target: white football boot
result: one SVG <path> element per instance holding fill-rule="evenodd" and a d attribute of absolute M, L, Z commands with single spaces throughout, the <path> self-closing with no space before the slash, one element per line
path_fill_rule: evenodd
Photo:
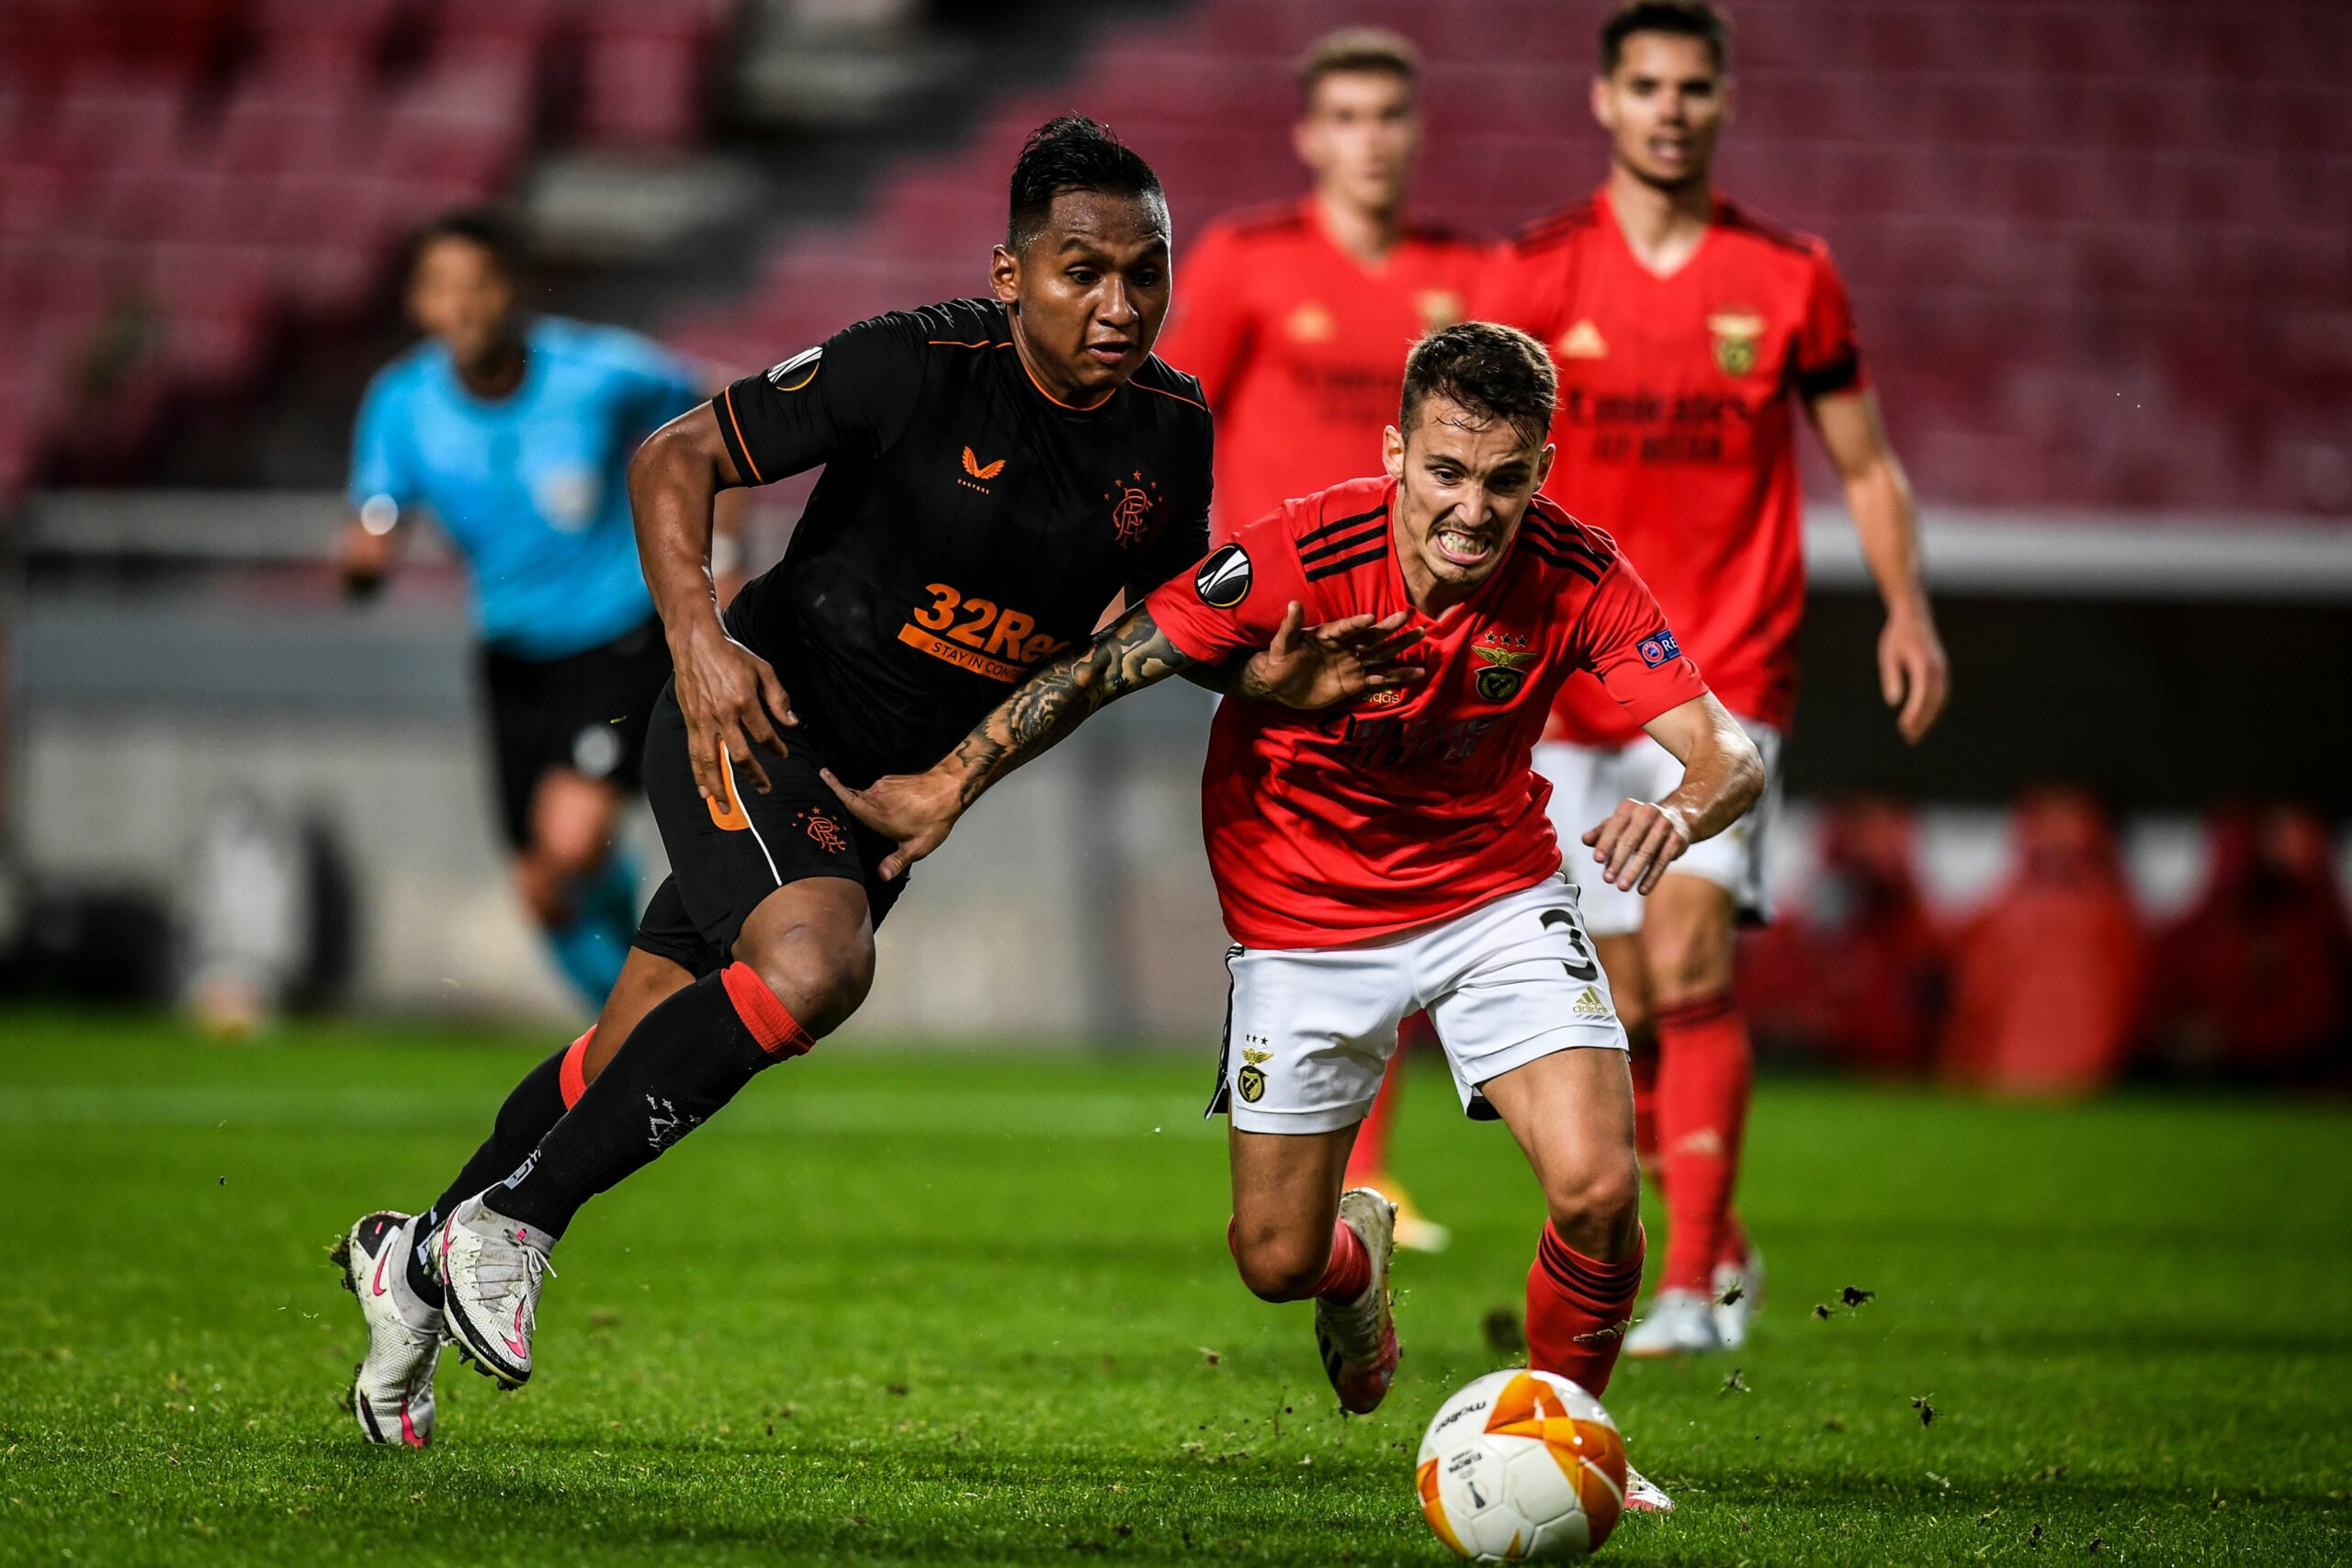
<path fill-rule="evenodd" d="M 336 1243 L 330 1255 L 342 1272 L 344 1287 L 355 1294 L 369 1336 L 367 1355 L 356 1368 L 349 1400 L 363 1435 L 371 1443 L 424 1449 L 432 1438 L 435 1416 L 434 1380 L 444 1331 L 443 1313 L 421 1300 L 408 1283 L 407 1264 L 417 1221 L 399 1212 L 382 1211 L 362 1217 Z"/>
<path fill-rule="evenodd" d="M 444 1223 L 437 1240 L 436 1269 L 444 1284 L 446 1318 L 461 1357 L 506 1387 L 521 1386 L 532 1373 L 532 1339 L 543 1276 L 554 1274 L 548 1257 L 554 1242 L 539 1231 L 494 1213 L 479 1195 L 458 1205 Z"/>
<path fill-rule="evenodd" d="M 1627 1470 L 1627 1483 L 1623 1507 L 1628 1511 L 1662 1514 L 1673 1512 L 1675 1506 L 1670 1496 L 1658 1486 L 1631 1468 L 1630 1463 Z"/>
<path fill-rule="evenodd" d="M 1318 1352 L 1343 1410 L 1355 1415 L 1370 1415 L 1385 1400 L 1401 1357 L 1393 1320 L 1387 1278 L 1395 1242 L 1396 1205 L 1373 1188 L 1360 1187 L 1344 1191 L 1339 1205 L 1340 1218 L 1351 1228 L 1364 1246 L 1369 1260 L 1369 1283 L 1354 1302 L 1341 1303 L 1317 1298 L 1315 1303 L 1315 1330 Z"/>
<path fill-rule="evenodd" d="M 1726 1349 L 1737 1349 L 1746 1347 L 1754 1315 L 1760 1306 L 1766 1281 L 1765 1265 L 1760 1252 L 1750 1243 L 1743 1263 L 1719 1263 L 1713 1272 L 1713 1314 L 1720 1345 Z"/>
<path fill-rule="evenodd" d="M 1629 1331 L 1623 1345 L 1623 1354 L 1639 1359 L 1657 1359 L 1718 1350 L 1723 1347 L 1708 1296 L 1692 1290 L 1671 1289 L 1660 1291 L 1651 1303 L 1650 1311 Z"/>

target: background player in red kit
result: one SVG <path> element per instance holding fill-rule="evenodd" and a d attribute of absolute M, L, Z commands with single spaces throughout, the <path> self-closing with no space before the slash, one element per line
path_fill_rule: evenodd
<path fill-rule="evenodd" d="M 1794 405 L 1803 403 L 1833 462 L 1888 614 L 1878 653 L 1883 691 L 1907 741 L 1924 736 L 1944 703 L 1949 674 L 1921 578 L 1913 500 L 1863 375 L 1846 291 L 1821 242 L 1765 222 L 1712 189 L 1712 156 L 1731 105 L 1725 21 L 1703 0 L 1634 0 L 1606 22 L 1591 107 L 1611 141 L 1612 168 L 1600 194 L 1526 230 L 1499 265 L 1481 312 L 1526 329 L 1548 345 L 1559 371 L 1558 459 L 1546 491 L 1612 534 L 1641 563 L 1681 643 L 1755 739 L 1773 773 L 1794 705 L 1794 646 L 1804 594 L 1800 490 L 1793 448 Z M 1656 1030 L 1655 1145 L 1670 1227 L 1659 1296 L 1627 1344 L 1628 1354 L 1671 1354 L 1740 1342 L 1761 1280 L 1730 1205 L 1750 1085 L 1749 1039 L 1731 991 L 1734 924 L 1766 917 L 1763 848 L 1778 791 L 1755 813 L 1678 864 L 1645 900 L 1586 876 L 1586 910 L 1630 1030 Z M 1569 682 L 1536 765 L 1553 780 L 1555 820 L 1582 821 L 1600 802 L 1662 794 L 1678 773 L 1675 761 L 1634 729 L 1591 681 Z"/>
<path fill-rule="evenodd" d="M 1394 414 L 1407 355 L 1420 336 L 1460 321 L 1491 256 L 1491 246 L 1408 220 L 1406 204 L 1421 139 L 1416 51 L 1403 37 L 1374 29 L 1342 29 L 1318 41 L 1300 61 L 1301 114 L 1292 134 L 1298 157 L 1313 175 L 1313 190 L 1299 199 L 1227 215 L 1209 224 L 1183 256 L 1184 289 L 1159 345 L 1163 359 L 1199 379 L 1218 423 L 1211 533 L 1219 543 L 1287 500 L 1369 472 L 1379 459 L 1376 434 Z"/>
<path fill-rule="evenodd" d="M 1411 671 L 1373 669 L 1349 691 L 1278 692 L 1285 705 L 1243 697 L 1220 705 L 1204 773 L 1204 818 L 1209 857 L 1230 933 L 1231 1003 L 1214 1112 L 1228 1112 L 1235 1213 L 1228 1237 L 1245 1283 L 1263 1300 L 1315 1299 L 1318 1349 L 1344 1409 L 1368 1413 L 1384 1398 L 1399 1358 L 1385 1291 L 1394 1210 L 1376 1190 L 1342 1186 L 1348 1151 L 1406 1013 L 1430 1010 L 1467 1110 L 1486 1109 L 1510 1125 L 1540 1180 L 1549 1214 L 1527 1282 L 1530 1362 L 1602 1392 L 1640 1280 L 1643 1249 L 1625 1043 L 1588 945 L 1531 755 L 1561 681 L 1584 669 L 1686 768 L 1676 789 L 1657 802 L 1624 800 L 1583 834 L 1611 886 L 1645 891 L 1689 846 L 1723 830 L 1758 796 L 1765 775 L 1756 750 L 1674 644 L 1657 604 L 1610 539 L 1534 494 L 1548 469 L 1555 378 L 1541 344 L 1511 329 L 1474 321 L 1432 335 L 1415 349 L 1384 449 L 1386 478 L 1352 481 L 1285 504 L 1152 593 L 1082 651 L 1040 671 L 930 772 L 840 794 L 866 825 L 899 840 L 884 875 L 931 852 L 990 782 L 1044 750 L 1107 701 L 1187 668 L 1283 652 L 1306 621 L 1395 632 Z M 1670 1507 L 1655 1486 L 1634 1480 L 1628 1506 Z"/>
<path fill-rule="evenodd" d="M 1297 69 L 1302 102 L 1293 144 L 1315 182 L 1305 198 L 1225 217 L 1211 224 L 1184 257 L 1185 288 L 1159 347 L 1166 361 L 1198 377 L 1218 423 L 1212 532 L 1219 542 L 1283 502 L 1370 471 L 1378 456 L 1374 435 L 1396 409 L 1406 356 L 1419 336 L 1457 321 L 1492 253 L 1489 245 L 1408 220 L 1407 206 L 1421 139 L 1418 51 L 1398 34 L 1351 28 L 1329 34 L 1306 51 Z M 1349 1174 L 1352 1183 L 1376 1186 L 1399 1202 L 1398 1246 L 1435 1251 L 1446 1245 L 1446 1229 L 1420 1216 L 1386 1168 L 1386 1146 L 1400 1077 L 1392 1071 L 1357 1140 Z M 1415 1017 L 1406 1032 L 1427 1038 L 1427 1020 Z"/>

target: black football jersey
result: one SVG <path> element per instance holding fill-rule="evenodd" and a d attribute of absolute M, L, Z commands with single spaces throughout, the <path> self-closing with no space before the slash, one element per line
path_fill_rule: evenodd
<path fill-rule="evenodd" d="M 1083 410 L 1057 401 L 1031 378 L 1012 344 L 1005 307 L 991 299 L 965 299 L 874 318 L 722 392 L 712 404 L 730 456 L 745 481 L 764 484 L 822 464 L 825 468 L 781 561 L 744 588 L 728 610 L 729 633 L 775 665 L 806 731 L 843 781 L 861 786 L 882 773 L 922 771 L 945 754 L 1031 671 L 1090 637 L 1106 607 L 1125 589 L 1131 601 L 1197 561 L 1206 547 L 1212 449 L 1211 420 L 1197 382 L 1152 357 L 1102 404 Z"/>

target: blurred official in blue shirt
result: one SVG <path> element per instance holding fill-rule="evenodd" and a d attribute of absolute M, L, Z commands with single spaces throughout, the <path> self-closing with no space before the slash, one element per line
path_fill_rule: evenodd
<path fill-rule="evenodd" d="M 467 560 L 503 825 L 521 896 L 542 925 L 561 970 L 594 1007 L 616 978 L 638 919 L 637 870 L 613 842 L 627 795 L 638 788 L 645 721 L 670 671 L 667 646 L 640 573 L 625 479 L 629 458 L 647 433 L 705 399 L 701 377 L 668 350 L 625 330 L 526 314 L 520 304 L 520 250 L 509 229 L 491 214 L 445 216 L 419 233 L 412 252 L 405 303 L 426 340 L 377 374 L 359 411 L 347 496 L 356 516 L 345 532 L 342 570 L 355 596 L 373 592 L 392 570 L 409 519 L 426 509 Z"/>

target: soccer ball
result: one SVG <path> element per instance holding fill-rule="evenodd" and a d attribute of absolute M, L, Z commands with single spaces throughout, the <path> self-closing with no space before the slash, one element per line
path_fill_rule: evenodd
<path fill-rule="evenodd" d="M 1418 1492 L 1423 1512 L 1438 1537 L 1460 1555 L 1481 1562 L 1581 1562 L 1607 1540 L 1622 1510 L 1628 1471 L 1622 1437 L 1600 1402 L 1571 1380 L 1546 1372 L 1512 1368 L 1484 1376 L 1456 1393 L 1441 1406 L 1426 1433 L 1417 1459 Z"/>

